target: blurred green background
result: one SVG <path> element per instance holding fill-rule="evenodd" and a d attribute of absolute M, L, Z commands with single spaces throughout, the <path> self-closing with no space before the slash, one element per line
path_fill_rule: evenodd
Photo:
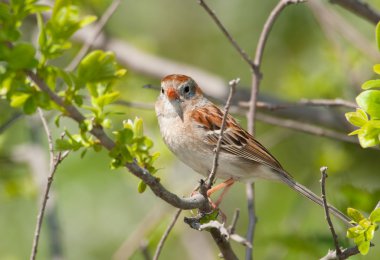
<path fill-rule="evenodd" d="M 42 230 L 38 259 L 52 259 L 51 250 L 59 253 L 66 259 L 109 259 L 120 256 L 125 259 L 144 259 L 141 248 L 145 242 L 151 255 L 175 210 L 148 190 L 142 194 L 137 193 L 138 180 L 123 169 L 110 171 L 108 154 L 90 152 L 82 160 L 79 153 L 71 153 L 59 168 L 55 179 L 47 217 Z M 307 3 L 287 7 L 276 22 L 266 47 L 262 67 L 264 76 L 261 86 L 262 93 L 288 101 L 297 101 L 303 98 L 343 98 L 352 101 L 360 90 L 360 84 L 373 76 L 372 66 L 380 56 L 371 56 L 368 50 L 375 49 L 374 25 L 326 1 L 311 1 Z M 167 0 L 157 1 L 140 0 L 136 1 L 123 1 L 104 29 L 107 37 L 120 39 L 148 53 L 191 65 L 219 76 L 226 82 L 237 77 L 241 78 L 240 87 L 249 90 L 251 75 L 248 67 L 196 1 Z M 257 137 L 279 160 L 282 164 L 297 180 L 319 193 L 320 166 L 328 166 L 327 195 L 330 202 L 342 210 L 351 207 L 370 213 L 380 197 L 379 150 L 363 149 L 360 146 L 302 133 L 257 122 L 256 127 Z M 0 134 L 0 259 L 25 259 L 29 257 L 40 199 L 41 187 L 48 165 L 48 151 L 46 137 L 38 117 L 20 117 Z M 254 255 L 256 259 L 316 259 L 326 254 L 333 244 L 322 209 L 296 194 L 282 184 L 259 181 L 256 186 L 256 205 L 259 222 L 256 229 Z M 235 38 L 248 53 L 253 55 L 262 26 L 277 1 L 220 0 L 208 1 Z M 201 177 L 175 159 L 162 142 L 153 110 L 114 106 L 115 110 L 126 114 L 114 116 L 114 123 L 138 116 L 143 118 L 146 133 L 155 141 L 155 149 L 162 155 L 157 162 L 159 176 L 166 187 L 181 196 L 188 196 Z M 186 210 L 181 216 L 162 252 L 163 259 L 217 259 L 217 249 L 208 232 L 193 231 L 182 222 L 183 217 L 192 214 Z M 126 66 L 128 73 L 124 80 L 115 87 L 122 92 L 122 100 L 153 103 L 158 95 L 155 90 L 141 88 L 146 84 L 158 85 L 160 78 L 144 75 Z M 237 183 L 225 198 L 221 207 L 230 222 L 235 208 L 240 208 L 241 214 L 236 231 L 244 236 L 248 224 L 244 184 Z M 345 33 L 321 22 L 322 11 L 315 6 L 317 2 L 352 26 L 369 45 L 359 45 L 345 37 Z M 102 15 L 111 1 L 85 0 L 79 2 L 84 14 Z M 0 124 L 2 125 L 18 111 L 0 101 Z M 352 259 L 378 259 L 380 252 L 380 235 L 375 233 L 375 246 L 366 257 L 357 256 Z M 334 220 L 342 246 L 349 246 L 345 237 L 345 226 Z M 47 114 L 55 137 L 59 136 L 63 129 L 56 129 L 53 123 L 54 114 Z M 78 44 L 66 58 L 57 62 L 65 66 L 79 48 Z M 35 21 L 32 17 L 25 29 L 31 29 L 31 37 L 36 34 Z M 240 258 L 244 258 L 244 247 L 231 242 Z M 69 128 L 76 128 L 70 120 L 64 119 L 60 124 Z M 379 11 L 380 1 L 367 1 Z M 244 127 L 246 123 L 244 115 L 236 115 Z M 333 109 L 343 117 L 347 109 Z M 59 246 L 52 250 L 53 241 Z"/>

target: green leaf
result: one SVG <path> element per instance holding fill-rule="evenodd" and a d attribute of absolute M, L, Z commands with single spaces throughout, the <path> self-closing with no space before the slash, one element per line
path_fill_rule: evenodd
<path fill-rule="evenodd" d="M 115 101 L 120 95 L 120 93 L 116 91 L 108 93 L 107 93 L 98 97 L 94 99 L 95 104 L 100 107 L 102 108 L 107 105 Z"/>
<path fill-rule="evenodd" d="M 366 240 L 370 241 L 374 238 L 374 234 L 376 226 L 376 224 L 371 223 L 371 224 L 368 228 L 365 233 Z"/>
<path fill-rule="evenodd" d="M 138 185 L 138 191 L 139 193 L 143 193 L 146 189 L 147 185 L 142 181 L 140 180 L 139 184 Z"/>
<path fill-rule="evenodd" d="M 113 134 L 115 134 L 117 138 L 117 141 L 121 144 L 130 144 L 132 142 L 133 136 L 133 131 L 130 129 L 126 128 L 118 131 L 114 131 Z"/>
<path fill-rule="evenodd" d="M 361 231 L 357 228 L 361 226 L 354 226 L 356 227 L 349 228 L 347 231 L 347 237 L 350 238 L 355 238 L 361 235 L 362 235 L 363 232 L 359 232 Z"/>
<path fill-rule="evenodd" d="M 101 124 L 104 128 L 109 129 L 112 127 L 112 120 L 108 118 L 107 118 L 103 120 Z"/>
<path fill-rule="evenodd" d="M 86 83 L 86 82 L 94 83 L 112 80 L 120 77 L 125 74 L 126 70 L 120 69 L 117 63 L 114 54 L 110 52 L 104 52 L 100 50 L 95 50 L 86 56 L 81 62 L 78 67 L 77 73 L 78 79 Z"/>
<path fill-rule="evenodd" d="M 380 88 L 380 79 L 375 79 L 377 80 L 369 80 L 365 82 L 362 84 L 361 88 L 365 90 L 375 88 Z"/>
<path fill-rule="evenodd" d="M 361 109 L 357 109 L 356 112 L 349 112 L 345 114 L 346 119 L 352 124 L 356 126 L 361 127 L 365 124 L 367 123 L 368 119 L 367 114 Z"/>
<path fill-rule="evenodd" d="M 134 133 L 136 138 L 142 137 L 144 136 L 143 131 L 143 120 L 140 118 L 136 117 L 134 121 Z"/>
<path fill-rule="evenodd" d="M 380 90 L 366 90 L 368 91 L 364 91 L 357 96 L 356 101 L 359 106 L 366 112 L 371 116 L 376 118 L 380 118 Z"/>
<path fill-rule="evenodd" d="M 378 22 L 376 28 L 376 40 L 378 49 L 380 50 L 380 22 Z"/>
<path fill-rule="evenodd" d="M 92 15 L 88 15 L 90 16 L 85 16 L 84 19 L 83 17 L 79 23 L 79 27 L 82 28 L 92 23 L 97 20 L 97 17 Z"/>
<path fill-rule="evenodd" d="M 376 208 L 376 209 L 372 211 L 369 217 L 370 220 L 375 223 L 376 222 L 380 222 L 380 208 Z"/>
<path fill-rule="evenodd" d="M 70 141 L 65 139 L 57 139 L 55 143 L 55 149 L 59 151 L 71 150 L 72 149 L 72 145 Z"/>
<path fill-rule="evenodd" d="M 370 246 L 370 241 L 364 241 L 358 245 L 358 248 L 360 252 L 362 255 L 366 255 L 368 253 Z"/>
<path fill-rule="evenodd" d="M 370 121 L 369 121 L 359 129 L 358 134 L 359 141 L 361 146 L 364 148 L 375 146 L 380 143 L 379 137 L 380 131 L 378 121 L 380 120 L 372 120 Z"/>
<path fill-rule="evenodd" d="M 362 133 L 362 129 L 359 129 L 355 130 L 349 133 L 348 135 L 350 136 L 355 135 L 360 135 L 358 134 Z"/>
<path fill-rule="evenodd" d="M 23 109 L 24 113 L 29 115 L 34 113 L 36 111 L 37 107 L 36 98 L 35 100 L 34 96 L 30 96 L 25 102 L 23 106 Z"/>
<path fill-rule="evenodd" d="M 11 96 L 11 101 L 10 105 L 13 107 L 19 107 L 23 106 L 26 101 L 30 96 L 30 94 L 26 93 L 18 93 Z"/>
<path fill-rule="evenodd" d="M 216 220 L 219 214 L 219 210 L 217 209 L 215 210 L 210 213 L 206 214 L 199 219 L 199 221 L 201 224 L 205 224 L 213 220 Z"/>
<path fill-rule="evenodd" d="M 353 208 L 348 208 L 347 211 L 348 216 L 352 219 L 357 223 L 358 223 L 365 218 L 364 217 L 358 210 L 357 210 Z"/>
<path fill-rule="evenodd" d="M 375 64 L 373 67 L 373 69 L 376 74 L 380 74 L 380 64 Z"/>
<path fill-rule="evenodd" d="M 18 69 L 27 69 L 34 68 L 38 63 L 36 59 L 34 58 L 36 51 L 32 44 L 28 43 L 19 43 L 15 45 L 14 45 L 8 58 L 8 63 L 10 68 L 17 70 Z"/>

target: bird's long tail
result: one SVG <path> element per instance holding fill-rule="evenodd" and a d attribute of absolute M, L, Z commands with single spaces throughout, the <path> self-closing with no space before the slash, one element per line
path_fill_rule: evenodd
<path fill-rule="evenodd" d="M 285 175 L 281 175 L 281 180 L 287 184 L 288 186 L 302 195 L 306 197 L 317 204 L 323 207 L 323 203 L 322 198 L 321 198 L 310 190 L 297 182 L 290 177 Z M 329 212 L 336 216 L 338 218 L 345 222 L 346 224 L 351 225 L 350 221 L 351 221 L 349 217 L 348 217 L 343 213 L 334 207 L 328 204 L 328 208 Z"/>

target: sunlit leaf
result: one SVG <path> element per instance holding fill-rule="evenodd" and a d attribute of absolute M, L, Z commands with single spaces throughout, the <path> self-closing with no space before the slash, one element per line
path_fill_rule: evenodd
<path fill-rule="evenodd" d="M 380 79 L 376 79 L 374 80 L 369 80 L 363 83 L 361 87 L 361 88 L 365 90 L 375 88 L 380 88 Z"/>
<path fill-rule="evenodd" d="M 356 222 L 359 223 L 362 219 L 363 221 L 364 217 L 362 213 L 357 210 L 353 208 L 348 208 L 347 211 L 348 216 Z"/>
<path fill-rule="evenodd" d="M 358 248 L 360 252 L 362 255 L 366 255 L 368 253 L 370 246 L 370 241 L 364 241 L 358 245 Z"/>
<path fill-rule="evenodd" d="M 372 211 L 369 217 L 369 219 L 373 222 L 380 222 L 380 208 L 376 208 L 376 209 Z"/>
<path fill-rule="evenodd" d="M 10 106 L 11 105 L 13 107 L 19 107 L 23 106 L 25 102 L 30 96 L 30 94 L 26 93 L 20 93 L 12 95 L 11 100 Z"/>
<path fill-rule="evenodd" d="M 380 64 L 375 64 L 373 67 L 374 72 L 378 74 L 380 74 Z"/>
<path fill-rule="evenodd" d="M 356 101 L 359 106 L 366 112 L 371 116 L 376 118 L 380 118 L 380 90 L 366 90 L 368 91 L 364 91 L 357 96 Z"/>
<path fill-rule="evenodd" d="M 359 127 L 363 126 L 368 120 L 368 118 L 365 112 L 361 109 L 357 109 L 357 111 L 355 112 L 349 112 L 345 114 L 346 119 L 352 124 Z"/>
<path fill-rule="evenodd" d="M 88 82 L 93 83 L 111 80 L 118 78 L 125 73 L 125 70 L 119 68 L 119 66 L 116 61 L 114 54 L 110 52 L 104 52 L 100 50 L 95 50 L 86 56 L 81 62 L 78 67 L 77 74 L 79 79 L 84 82 Z"/>

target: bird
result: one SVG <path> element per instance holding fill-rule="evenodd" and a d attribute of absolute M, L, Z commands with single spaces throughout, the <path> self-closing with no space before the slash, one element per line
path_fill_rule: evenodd
<path fill-rule="evenodd" d="M 155 105 L 155 110 L 161 134 L 164 142 L 174 155 L 196 172 L 207 177 L 212 169 L 214 151 L 220 135 L 224 112 L 206 97 L 196 82 L 189 76 L 178 74 L 172 74 L 164 77 L 161 81 L 161 89 Z M 283 182 L 291 188 L 320 206 L 324 205 L 322 199 L 310 190 L 296 181 L 282 166 L 278 160 L 260 143 L 250 134 L 240 126 L 232 116 L 228 113 L 222 138 L 216 177 L 225 180 L 219 187 L 229 187 L 236 181 L 244 182 L 262 179 Z M 351 220 L 335 207 L 328 205 L 328 211 L 348 224 Z M 220 188 L 215 186 L 206 194 L 209 195 Z"/>

